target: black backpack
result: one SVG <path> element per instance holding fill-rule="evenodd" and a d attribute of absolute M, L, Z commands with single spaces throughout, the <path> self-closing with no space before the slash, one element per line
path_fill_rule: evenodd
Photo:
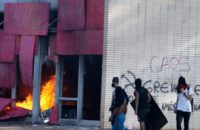
<path fill-rule="evenodd" d="M 116 87 L 115 90 L 115 107 L 118 107 L 122 105 L 124 101 L 124 97 L 127 101 L 128 103 L 128 96 L 124 89 L 123 89 L 120 87 Z"/>

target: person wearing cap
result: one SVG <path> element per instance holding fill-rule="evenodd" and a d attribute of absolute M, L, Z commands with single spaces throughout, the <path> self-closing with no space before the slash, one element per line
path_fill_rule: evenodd
<path fill-rule="evenodd" d="M 112 81 L 112 86 L 114 89 L 112 96 L 112 101 L 111 106 L 109 110 L 111 111 L 111 115 L 109 119 L 109 122 L 110 120 L 112 126 L 112 130 L 126 130 L 125 126 L 124 126 L 126 111 L 127 113 L 128 97 L 126 93 L 119 85 L 119 79 L 118 77 L 114 77 Z"/>

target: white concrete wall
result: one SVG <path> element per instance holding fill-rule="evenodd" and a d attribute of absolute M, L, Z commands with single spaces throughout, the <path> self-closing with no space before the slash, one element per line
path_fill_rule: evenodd
<path fill-rule="evenodd" d="M 188 84 L 190 84 L 195 91 L 194 97 L 195 111 L 192 113 L 190 123 L 190 129 L 199 129 L 200 127 L 199 119 L 200 115 L 200 0 L 106 0 L 105 13 L 105 23 L 104 46 L 102 86 L 101 115 L 101 126 L 106 128 L 111 126 L 108 120 L 110 114 L 109 109 L 111 101 L 112 90 L 111 85 L 112 76 L 120 76 L 124 74 L 134 83 L 134 77 L 126 71 L 131 71 L 138 77 L 142 78 L 143 83 L 149 81 L 145 86 L 150 90 L 169 122 L 163 129 L 175 129 L 176 122 L 172 104 L 174 104 L 176 100 L 176 93 L 171 88 L 176 85 L 179 77 L 181 75 L 185 77 Z M 126 122 L 126 126 L 135 128 L 139 127 L 136 115 L 134 113 L 133 109 L 129 106 Z M 120 81 L 121 86 L 124 86 L 129 83 L 123 77 Z M 127 91 L 132 96 L 134 90 L 130 87 Z"/>

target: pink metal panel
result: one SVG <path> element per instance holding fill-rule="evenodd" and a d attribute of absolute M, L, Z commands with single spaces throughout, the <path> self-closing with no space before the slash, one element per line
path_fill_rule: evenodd
<path fill-rule="evenodd" d="M 104 27 L 104 0 L 86 0 L 86 29 L 103 29 Z"/>
<path fill-rule="evenodd" d="M 15 36 L 9 35 L 7 35 L 2 32 L 0 32 L 0 62 L 14 62 L 15 58 Z"/>
<path fill-rule="evenodd" d="M 21 40 L 21 36 L 20 35 L 16 35 L 18 36 L 15 36 L 15 40 L 16 38 L 15 43 L 15 55 L 19 55 L 20 47 Z M 38 44 L 35 44 L 34 53 L 36 56 L 38 49 Z M 36 40 L 37 42 L 37 37 Z"/>
<path fill-rule="evenodd" d="M 3 98 L 0 97 L 0 105 L 1 103 L 0 108 L 0 114 L 1 112 L 4 108 L 12 103 L 13 99 Z"/>
<path fill-rule="evenodd" d="M 34 36 L 22 36 L 21 39 L 20 47 L 19 58 L 20 70 L 22 82 L 26 85 L 30 87 L 34 86 L 33 85 L 33 66 L 34 50 L 36 39 L 36 37 Z"/>
<path fill-rule="evenodd" d="M 22 108 L 16 107 L 12 107 L 12 108 L 0 114 L 0 120 L 4 120 L 18 117 L 23 117 L 28 115 L 30 111 Z"/>
<path fill-rule="evenodd" d="M 59 55 L 99 55 L 103 53 L 103 30 L 87 30 L 85 31 L 72 31 L 58 32 L 57 37 L 56 53 Z"/>
<path fill-rule="evenodd" d="M 14 63 L 0 63 L 0 87 L 3 88 L 11 88 L 15 87 L 16 75 L 16 64 Z"/>
<path fill-rule="evenodd" d="M 48 29 L 47 27 L 49 23 L 49 16 L 50 4 L 48 3 L 6 3 L 5 5 L 4 22 L 5 20 L 4 26 L 5 32 L 9 34 L 22 35 L 47 35 L 48 31 Z"/>
<path fill-rule="evenodd" d="M 14 4 L 13 4 L 8 3 L 4 5 L 4 29 L 5 33 L 12 34 L 16 34 L 20 27 L 19 27 L 20 25 L 18 24 L 20 15 L 18 8 L 18 4 L 15 4 L 15 7 Z"/>
<path fill-rule="evenodd" d="M 56 104 L 52 109 L 52 110 L 50 118 L 50 123 L 53 124 L 57 124 L 58 122 L 58 106 Z"/>
<path fill-rule="evenodd" d="M 74 53 L 75 38 L 75 34 L 71 31 L 66 31 L 64 32 L 58 32 L 57 35 L 56 51 L 56 53 L 59 55 L 73 55 Z"/>
<path fill-rule="evenodd" d="M 85 13 L 84 0 L 59 0 L 58 18 L 58 30 L 71 30 L 84 29 L 85 27 Z"/>
<path fill-rule="evenodd" d="M 82 55 L 101 55 L 103 52 L 103 30 L 87 30 L 85 31 L 76 31 L 76 39 L 75 50 L 75 54 Z"/>

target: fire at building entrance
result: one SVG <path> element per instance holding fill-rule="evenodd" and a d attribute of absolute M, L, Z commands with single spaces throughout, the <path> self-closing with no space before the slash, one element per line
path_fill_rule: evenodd
<path fill-rule="evenodd" d="M 97 1 L 89 0 L 80 0 L 76 1 L 70 0 L 58 0 L 56 3 L 51 1 L 45 2 L 37 1 L 39 2 L 15 2 L 11 0 L 11 2 L 6 4 L 5 0 L 0 7 L 3 6 L 2 13 L 0 28 L 3 28 L 0 32 L 0 94 L 2 98 L 0 102 L 3 105 L 0 111 L 0 120 L 18 117 L 23 117 L 28 115 L 32 117 L 32 124 L 37 123 L 41 117 L 41 113 L 45 113 L 47 111 L 52 111 L 49 115 L 52 119 L 53 125 L 62 120 L 74 119 L 76 123 L 80 123 L 83 120 L 100 120 L 100 105 L 101 83 L 101 72 L 103 45 L 104 0 Z M 20 115 L 12 116 L 16 114 Z"/>
<path fill-rule="evenodd" d="M 42 112 L 49 109 L 53 107 L 55 102 L 55 83 L 56 79 L 55 75 L 46 76 L 48 75 L 46 74 L 42 74 L 46 77 L 41 78 L 44 79 L 46 78 L 46 80 L 42 81 L 41 89 L 40 100 L 40 108 Z M 25 100 L 16 102 L 16 106 L 19 107 L 26 108 L 24 109 L 32 110 L 33 100 L 32 89 L 27 87 L 24 87 L 23 84 L 21 88 L 19 88 L 19 92 L 18 97 L 20 98 L 21 95 L 25 95 L 21 93 L 25 93 L 27 96 L 26 95 Z M 43 67 L 46 72 L 43 71 L 43 73 L 46 73 L 50 70 L 48 70 Z M 55 71 L 55 68 L 54 69 Z"/>

